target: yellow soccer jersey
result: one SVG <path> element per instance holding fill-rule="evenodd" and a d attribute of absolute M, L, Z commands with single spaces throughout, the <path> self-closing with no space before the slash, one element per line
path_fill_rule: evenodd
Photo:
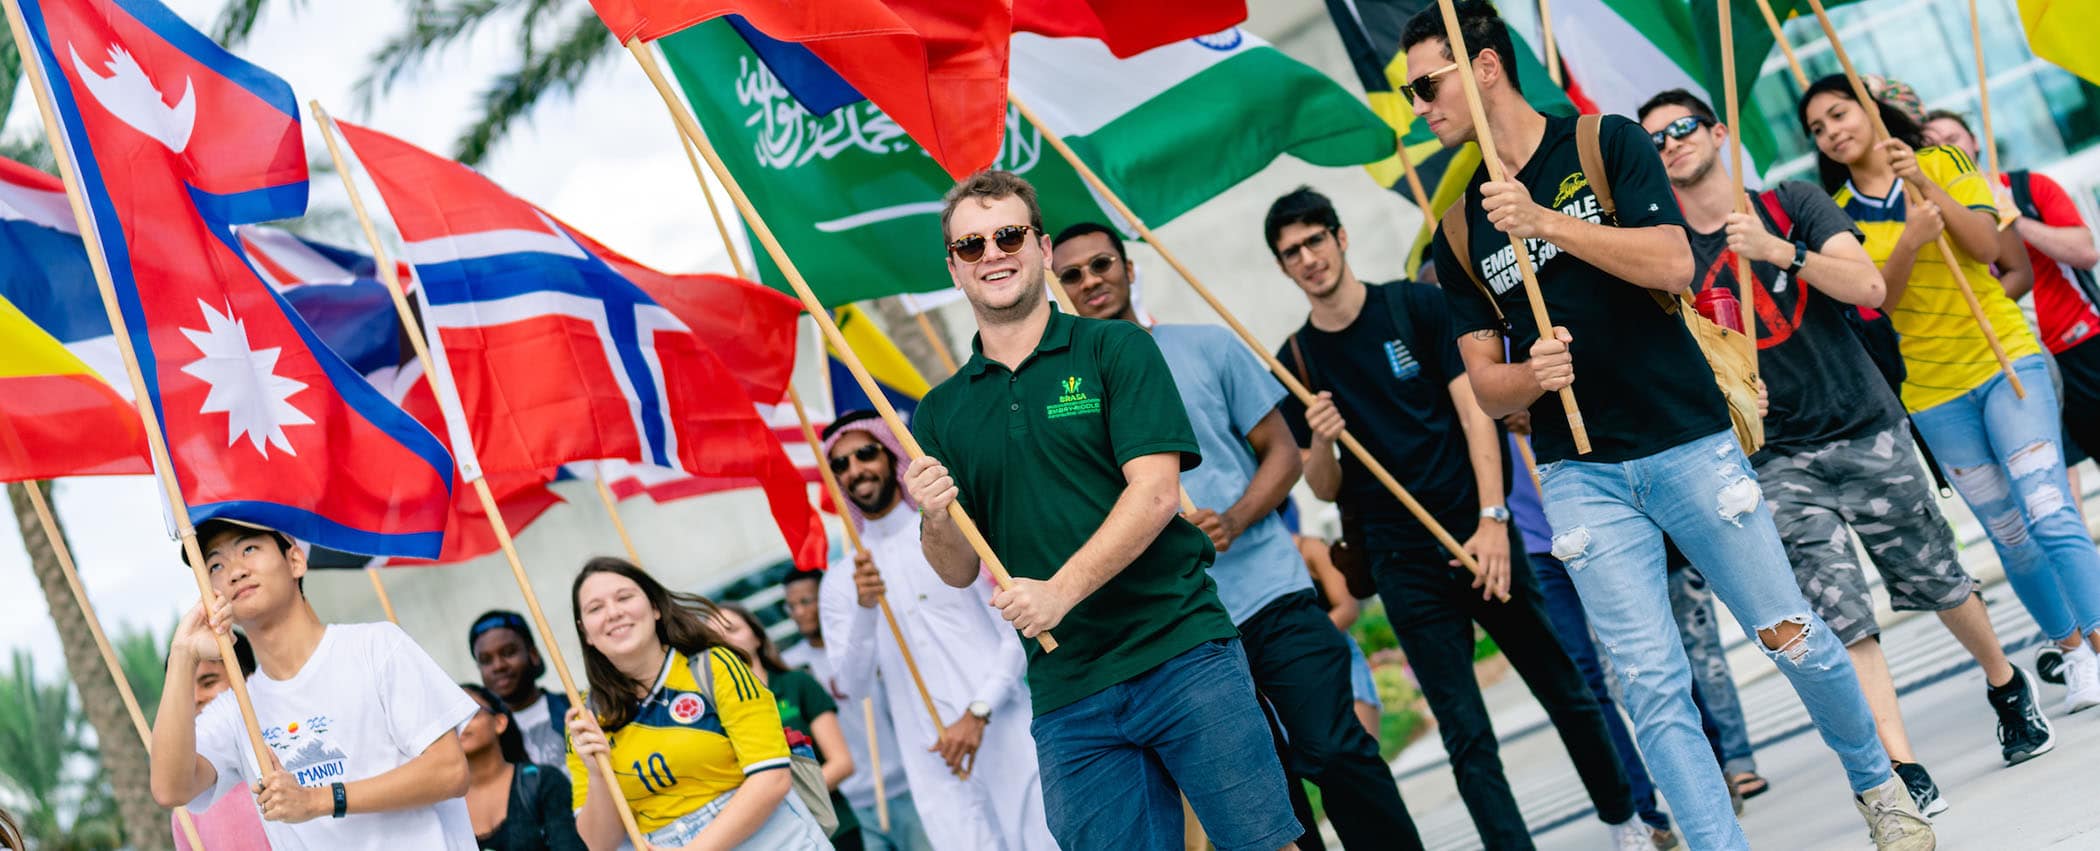
<path fill-rule="evenodd" d="M 641 704 L 632 723 L 608 733 L 613 767 L 620 787 L 644 832 L 653 831 L 697 810 L 725 792 L 738 788 L 746 776 L 765 770 L 788 767 L 791 759 L 774 697 L 733 651 L 717 646 L 708 652 L 714 695 L 704 695 L 691 670 L 688 657 L 672 649 L 660 680 Z M 567 760 L 572 785 L 573 807 L 580 810 L 587 800 L 588 774 L 572 743 Z"/>
<path fill-rule="evenodd" d="M 2000 370 L 1997 362 L 1935 244 L 1919 249 L 1902 301 L 1887 311 L 1901 339 L 1900 347 L 1908 374 L 1901 396 L 1907 410 L 1914 413 L 1948 402 L 1983 384 Z M 1988 267 L 1955 248 L 1958 263 L 2010 359 L 2038 353 L 2040 346 L 2016 304 L 2006 296 Z M 1858 225 L 1865 236 L 1865 248 L 1878 266 L 1887 262 L 1905 226 L 1906 205 L 1900 180 L 1886 198 L 1867 197 L 1848 183 L 1834 194 L 1835 201 Z M 1962 204 L 1972 209 L 1994 210 L 1990 187 L 1966 155 L 1951 147 L 1934 146 L 1915 152 L 1920 170 Z"/>

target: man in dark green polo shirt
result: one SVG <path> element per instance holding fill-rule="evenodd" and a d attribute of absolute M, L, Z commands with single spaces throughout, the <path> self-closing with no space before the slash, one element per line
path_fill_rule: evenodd
<path fill-rule="evenodd" d="M 1180 472 L 1201 462 L 1196 440 L 1164 358 L 1146 333 L 1133 324 L 1071 317 L 1054 310 L 1043 295 L 1050 251 L 1032 186 L 1010 172 L 990 171 L 973 176 L 947 193 L 942 214 L 951 276 L 971 304 L 980 328 L 969 363 L 922 399 L 912 429 L 927 453 L 906 469 L 906 487 L 921 509 L 923 554 L 945 582 L 963 588 L 978 579 L 979 560 L 944 510 L 959 499 L 1015 579 L 990 602 L 1027 637 L 1053 631 L 1061 647 L 1051 654 L 1030 643 L 1029 679 L 1047 819 L 1055 839 L 1065 848 L 1178 847 L 1183 827 L 1177 793 L 1185 796 L 1218 849 L 1289 849 L 1300 832 L 1236 632 L 1206 571 L 1215 554 L 1208 536 L 1178 515 Z"/>

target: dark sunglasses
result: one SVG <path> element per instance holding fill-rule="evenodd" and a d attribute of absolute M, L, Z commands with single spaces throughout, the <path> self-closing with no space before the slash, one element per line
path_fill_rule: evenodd
<path fill-rule="evenodd" d="M 1075 286 L 1082 281 L 1085 273 L 1090 273 L 1097 278 L 1105 278 L 1106 274 L 1117 265 L 1118 258 L 1110 254 L 1102 254 L 1095 257 L 1082 266 L 1068 267 L 1058 273 L 1058 280 L 1068 287 Z"/>
<path fill-rule="evenodd" d="M 836 474 L 843 474 L 850 466 L 852 461 L 857 460 L 861 462 L 872 462 L 878 459 L 884 450 L 880 444 L 870 443 L 862 446 L 853 451 L 850 456 L 829 458 L 830 469 Z"/>
<path fill-rule="evenodd" d="M 1649 134 L 1652 141 L 1658 151 L 1662 150 L 1668 140 L 1682 140 L 1696 132 L 1700 127 L 1712 124 L 1710 120 L 1698 115 L 1686 115 L 1671 122 L 1662 129 Z"/>
<path fill-rule="evenodd" d="M 1037 228 L 1027 225 L 1007 225 L 996 230 L 991 234 L 990 241 L 996 244 L 1002 252 L 1010 255 L 1016 253 L 1022 248 L 1031 232 L 1041 232 Z M 969 263 L 977 262 L 984 257 L 987 238 L 981 234 L 969 234 L 948 243 L 948 250 L 958 260 Z"/>
<path fill-rule="evenodd" d="M 1410 104 L 1418 98 L 1426 103 L 1435 101 L 1438 84 L 1438 78 L 1459 68 L 1458 63 L 1454 62 L 1446 66 L 1420 75 L 1400 87 L 1399 92 L 1404 102 Z"/>

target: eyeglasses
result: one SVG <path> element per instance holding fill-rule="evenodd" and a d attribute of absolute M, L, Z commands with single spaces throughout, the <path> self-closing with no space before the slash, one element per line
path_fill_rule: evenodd
<path fill-rule="evenodd" d="M 1309 252 L 1317 251 L 1328 243 L 1332 236 L 1332 230 L 1322 230 L 1293 245 L 1283 249 L 1278 252 L 1279 259 L 1286 264 L 1296 263 Z"/>
<path fill-rule="evenodd" d="M 1662 129 L 1648 134 L 1658 151 L 1662 150 L 1668 140 L 1682 140 L 1691 135 L 1701 127 L 1712 123 L 1709 119 L 1696 115 L 1686 115 L 1670 122 Z"/>
<path fill-rule="evenodd" d="M 850 466 L 852 461 L 872 462 L 880 457 L 885 449 L 878 443 L 867 443 L 856 449 L 848 457 L 834 457 L 829 459 L 831 470 L 836 474 L 843 474 Z"/>
<path fill-rule="evenodd" d="M 1426 103 L 1435 101 L 1438 84 L 1438 78 L 1459 68 L 1458 63 L 1454 62 L 1443 67 L 1418 76 L 1400 87 L 1399 92 L 1405 102 L 1410 103 L 1417 99 Z"/>
<path fill-rule="evenodd" d="M 1097 278 L 1105 278 L 1106 274 L 1117 265 L 1118 258 L 1111 254 L 1102 254 L 1094 257 L 1082 266 L 1072 266 L 1058 272 L 1058 280 L 1067 287 L 1075 286 L 1082 281 L 1085 273 L 1090 273 Z"/>
<path fill-rule="evenodd" d="M 1038 228 L 1028 225 L 1008 225 L 998 229 L 991 234 L 990 241 L 996 244 L 1002 252 L 1009 255 L 1017 253 L 1025 243 L 1031 232 L 1041 232 Z M 981 234 L 968 234 L 948 243 L 948 250 L 958 260 L 968 263 L 977 262 L 984 257 L 987 238 Z"/>

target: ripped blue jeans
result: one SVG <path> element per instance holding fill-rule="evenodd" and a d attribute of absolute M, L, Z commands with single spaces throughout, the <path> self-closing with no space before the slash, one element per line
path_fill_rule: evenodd
<path fill-rule="evenodd" d="M 1691 695 L 1690 669 L 1669 601 L 1663 538 L 1665 532 L 1696 565 L 1754 642 L 1760 628 L 1800 631 L 1769 654 L 1797 691 L 1827 745 L 1838 755 L 1855 793 L 1888 781 L 1891 767 L 1846 651 L 1803 598 L 1750 465 L 1730 432 L 1725 431 L 1621 464 L 1564 460 L 1541 465 L 1546 513 L 1554 530 L 1553 553 L 1566 565 L 1599 643 L 1618 675 L 1643 758 L 1693 848 L 1748 848 Z"/>
<path fill-rule="evenodd" d="M 2061 446 L 2062 433 L 2058 405 L 2044 359 L 2034 354 L 2014 363 L 2028 396 L 2019 399 L 2002 373 L 1955 399 L 1911 416 L 1950 481 L 1986 529 L 2014 591 L 2046 636 L 2057 640 L 2100 629 L 2100 556 L 2071 498 Z"/>

